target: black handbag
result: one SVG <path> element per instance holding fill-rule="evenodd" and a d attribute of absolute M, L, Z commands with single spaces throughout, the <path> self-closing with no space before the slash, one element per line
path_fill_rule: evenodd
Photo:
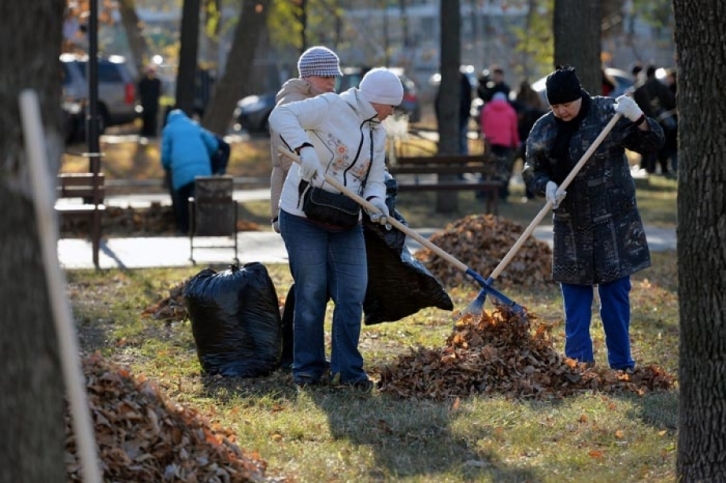
<path fill-rule="evenodd" d="M 302 207 L 306 217 L 312 220 L 328 224 L 345 228 L 350 228 L 356 225 L 359 221 L 360 209 L 360 205 L 346 195 L 327 191 L 321 188 L 311 186 L 306 181 L 301 181 L 300 186 L 302 201 Z"/>
<path fill-rule="evenodd" d="M 355 201 L 344 194 L 331 192 L 311 185 L 306 180 L 301 180 L 299 184 L 299 194 L 302 199 L 302 209 L 308 219 L 344 228 L 351 228 L 360 222 L 360 205 Z M 371 132 L 370 141 L 370 162 L 365 176 L 362 181 L 359 194 L 363 192 L 370 172 L 373 156 L 373 137 Z M 363 144 L 358 147 L 357 159 Z"/>

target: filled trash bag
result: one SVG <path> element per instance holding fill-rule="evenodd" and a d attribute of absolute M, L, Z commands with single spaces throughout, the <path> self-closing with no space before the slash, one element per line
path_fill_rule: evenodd
<path fill-rule="evenodd" d="M 283 312 L 281 317 L 282 323 L 281 331 L 282 333 L 282 346 L 280 367 L 285 370 L 291 370 L 293 361 L 293 329 L 294 315 L 295 295 L 294 290 L 295 284 L 293 283 L 290 287 L 284 303 Z"/>
<path fill-rule="evenodd" d="M 281 321 L 276 290 L 265 266 L 254 261 L 241 267 L 234 265 L 221 273 L 207 268 L 188 281 L 183 295 L 190 318 L 198 357 L 203 370 L 209 374 L 220 374 L 224 376 L 254 377 L 267 375 L 278 367 L 280 360 L 282 338 L 281 331 Z"/>
<path fill-rule="evenodd" d="M 370 221 L 365 215 L 363 224 L 368 264 L 368 284 L 363 306 L 365 315 L 364 320 L 365 325 L 371 325 L 383 322 L 397 321 L 426 307 L 435 307 L 449 311 L 453 310 L 453 303 L 442 285 L 426 268 L 421 262 L 415 259 L 405 245 L 405 234 L 395 229 L 388 230 L 382 225 Z M 390 212 L 400 223 L 407 224 L 401 214 L 395 210 L 395 198 L 397 194 L 397 182 L 390 176 L 386 181 L 387 191 L 387 204 Z"/>

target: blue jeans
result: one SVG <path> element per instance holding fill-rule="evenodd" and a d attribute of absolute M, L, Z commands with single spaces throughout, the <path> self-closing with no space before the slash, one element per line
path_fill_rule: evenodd
<path fill-rule="evenodd" d="M 326 368 L 324 334 L 324 324 L 328 297 L 332 298 L 334 305 L 332 324 L 332 349 L 330 366 L 332 375 L 340 374 L 340 383 L 352 383 L 368 377 L 363 369 L 363 359 L 358 348 L 367 282 L 367 262 L 364 238 L 361 223 L 348 230 L 327 229 L 304 218 L 281 211 L 279 220 L 281 233 L 289 256 L 289 264 L 295 284 L 295 300 L 293 330 L 293 377 L 297 382 L 302 380 L 319 381 Z"/>
<path fill-rule="evenodd" d="M 608 361 L 611 368 L 620 370 L 633 368 L 635 364 L 631 356 L 629 332 L 630 316 L 629 292 L 631 288 L 630 277 L 625 277 L 612 282 L 598 285 L 598 291 L 600 298 L 600 315 L 603 325 L 608 353 Z M 575 285 L 562 283 L 561 288 L 564 301 L 566 342 L 565 343 L 565 356 L 583 362 L 594 362 L 592 343 L 590 334 L 591 312 L 594 290 L 592 285 Z"/>

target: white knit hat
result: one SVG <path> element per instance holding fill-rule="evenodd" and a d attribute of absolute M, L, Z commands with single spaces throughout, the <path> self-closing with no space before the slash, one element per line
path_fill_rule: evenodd
<path fill-rule="evenodd" d="M 365 98 L 370 102 L 386 105 L 397 106 L 402 102 L 404 92 L 402 82 L 395 73 L 385 68 L 376 68 L 367 72 L 360 83 L 359 89 Z"/>
<path fill-rule="evenodd" d="M 306 50 L 300 57 L 298 61 L 298 70 L 302 78 L 313 76 L 328 77 L 343 75 L 339 66 L 339 58 L 334 52 L 327 48 L 322 46 L 315 46 Z"/>

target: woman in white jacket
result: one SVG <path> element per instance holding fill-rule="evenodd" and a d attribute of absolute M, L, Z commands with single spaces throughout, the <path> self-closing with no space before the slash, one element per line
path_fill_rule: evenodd
<path fill-rule="evenodd" d="M 270 129 L 278 134 L 283 144 L 300 155 L 301 164 L 290 170 L 284 184 L 280 201 L 280 230 L 288 252 L 290 268 L 295 284 L 293 379 L 298 386 L 319 384 L 327 367 L 324 340 L 324 322 L 328 297 L 335 303 L 332 325 L 331 379 L 368 392 L 373 385 L 363 368 L 363 359 L 358 348 L 367 281 L 367 261 L 361 222 L 346 228 L 332 224 L 327 221 L 310 219 L 303 210 L 303 191 L 309 184 L 329 192 L 338 192 L 325 181 L 325 175 L 331 176 L 366 199 L 381 211 L 370 216 L 375 221 L 384 222 L 389 213 L 385 201 L 385 154 L 386 132 L 381 123 L 403 99 L 403 87 L 397 76 L 387 69 L 379 68 L 367 72 L 359 86 L 338 95 L 331 93 L 276 107 L 269 118 Z"/>

